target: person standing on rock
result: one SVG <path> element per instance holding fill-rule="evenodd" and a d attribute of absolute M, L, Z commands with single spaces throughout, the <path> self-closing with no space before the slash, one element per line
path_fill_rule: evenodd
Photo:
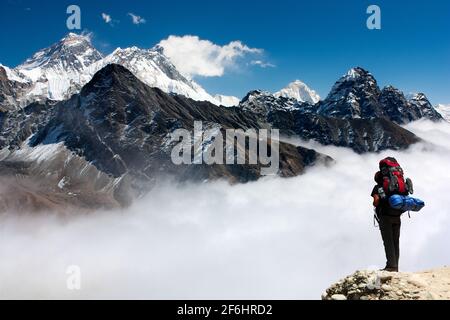
<path fill-rule="evenodd" d="M 375 216 L 378 222 L 384 246 L 387 261 L 386 266 L 382 271 L 398 272 L 399 267 L 400 247 L 400 240 L 401 218 L 403 211 L 397 210 L 392 208 L 389 203 L 389 197 L 395 194 L 403 195 L 407 195 L 412 192 L 412 183 L 410 179 L 404 179 L 403 175 L 403 171 L 396 159 L 392 157 L 389 157 L 380 161 L 379 166 L 380 170 L 375 175 L 375 180 L 376 184 L 373 189 L 371 194 L 375 208 L 376 215 Z"/>

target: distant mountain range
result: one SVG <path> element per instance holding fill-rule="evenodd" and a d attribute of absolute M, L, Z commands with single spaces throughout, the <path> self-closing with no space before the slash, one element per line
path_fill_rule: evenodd
<path fill-rule="evenodd" d="M 67 99 L 73 94 L 79 92 L 83 85 L 90 81 L 95 73 L 107 65 L 113 63 L 119 64 L 130 70 L 142 81 L 149 86 L 159 88 L 168 93 L 175 93 L 200 101 L 209 101 L 218 105 L 234 103 L 239 99 L 232 97 L 220 96 L 214 97 L 210 95 L 198 84 L 182 75 L 162 52 L 162 48 L 157 47 L 147 50 L 134 47 L 123 49 L 119 48 L 109 55 L 105 57 L 92 46 L 89 37 L 71 33 L 57 43 L 36 53 L 29 59 L 22 64 L 13 69 L 3 66 L 3 72 L 10 81 L 11 87 L 16 95 L 5 95 L 0 101 L 0 108 L 7 110 L 14 109 L 17 105 L 22 107 L 32 102 L 41 101 L 48 99 L 59 101 Z"/>
<path fill-rule="evenodd" d="M 131 71 L 139 79 L 149 86 L 158 88 L 167 93 L 180 94 L 197 101 L 208 101 L 216 105 L 235 106 L 239 103 L 239 98 L 217 94 L 213 96 L 208 93 L 199 85 L 181 74 L 163 53 L 163 48 L 156 46 L 151 49 L 142 49 L 135 47 L 122 49 L 118 48 L 105 58 L 91 43 L 90 38 L 86 36 L 69 33 L 65 38 L 47 48 L 40 50 L 22 64 L 12 69 L 0 64 L 0 76 L 3 76 L 3 83 L 8 78 L 10 91 L 2 90 L 2 96 L 0 96 L 0 110 L 11 110 L 19 107 L 23 107 L 30 103 L 48 99 L 58 101 L 68 99 L 71 95 L 80 91 L 82 87 L 92 78 L 95 73 L 105 66 L 113 63 L 122 65 Z M 303 83 L 297 80 L 275 94 L 275 96 L 291 97 L 303 102 L 317 103 L 321 98 Z"/>
<path fill-rule="evenodd" d="M 167 179 L 204 181 L 223 178 L 235 183 L 255 180 L 261 177 L 261 165 L 173 165 L 170 156 L 175 142 L 170 140 L 171 132 L 181 128 L 192 130 L 195 121 L 202 121 L 207 129 L 213 127 L 218 130 L 276 128 L 283 135 L 315 140 L 323 144 L 348 147 L 359 153 L 406 148 L 420 139 L 400 125 L 423 118 L 435 121 L 443 120 L 442 116 L 421 93 L 406 97 L 402 92 L 391 86 L 380 89 L 374 77 L 362 68 L 354 68 L 338 80 L 324 100 L 302 82 L 296 81 L 275 94 L 257 90 L 249 92 L 241 101 L 232 97 L 210 95 L 197 84 L 180 74 L 158 47 L 148 50 L 136 48 L 118 49 L 105 58 L 93 48 L 86 37 L 69 34 L 66 38 L 47 49 L 40 51 L 17 68 L 0 67 L 0 177 L 7 180 L 12 187 L 0 191 L 0 211 L 11 208 L 63 210 L 68 207 L 97 208 L 125 206 L 157 184 L 160 179 Z M 332 159 L 313 150 L 280 143 L 279 175 L 285 177 L 295 176 L 302 173 L 306 167 L 319 163 L 331 163 Z"/>

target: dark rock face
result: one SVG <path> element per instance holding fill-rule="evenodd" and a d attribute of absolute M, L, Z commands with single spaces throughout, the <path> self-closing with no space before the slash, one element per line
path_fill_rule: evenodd
<path fill-rule="evenodd" d="M 441 114 L 434 108 L 425 95 L 425 94 L 421 93 L 417 93 L 408 101 L 412 107 L 417 109 L 417 112 L 419 116 L 418 119 L 423 118 L 428 119 L 434 121 L 440 121 L 444 120 Z"/>
<path fill-rule="evenodd" d="M 318 114 L 328 117 L 332 117 L 344 119 L 361 118 L 371 118 L 380 117 L 384 114 L 383 109 L 378 100 L 380 94 L 380 90 L 374 77 L 368 72 L 361 68 L 353 68 L 346 75 L 336 82 L 326 99 L 318 103 Z"/>
<path fill-rule="evenodd" d="M 408 100 L 401 91 L 391 86 L 380 89 L 374 77 L 367 71 L 358 67 L 351 70 L 336 82 L 326 99 L 314 105 L 306 103 L 299 103 L 293 99 L 279 98 L 261 91 L 251 91 L 241 102 L 239 107 L 258 115 L 259 122 L 280 129 L 283 134 L 290 135 L 295 135 L 305 139 L 313 139 L 323 144 L 349 147 L 358 153 L 369 152 L 375 152 L 387 149 L 403 149 L 420 140 L 415 135 L 399 126 L 423 118 L 439 122 L 443 118 L 433 107 L 423 94 L 417 94 Z"/>
<path fill-rule="evenodd" d="M 23 83 L 11 80 L 9 80 L 5 69 L 0 66 L 0 112 L 5 112 L 16 109 L 17 105 L 17 98 L 23 94 L 31 85 L 27 83 Z"/>
<path fill-rule="evenodd" d="M 240 108 L 258 115 L 259 123 L 279 129 L 281 134 L 298 136 L 307 140 L 312 139 L 326 145 L 333 145 L 351 148 L 358 153 L 371 152 L 376 152 L 388 149 L 404 149 L 420 140 L 414 134 L 400 127 L 394 122 L 404 123 L 405 119 L 413 118 L 414 114 L 403 113 L 404 109 L 396 109 L 393 98 L 389 96 L 393 110 L 382 109 L 382 105 L 378 102 L 379 96 L 386 94 L 388 90 L 379 91 L 372 76 L 363 70 L 356 70 L 360 73 L 350 73 L 337 83 L 329 96 L 336 97 L 344 93 L 349 95 L 360 94 L 364 97 L 358 100 L 357 108 L 351 109 L 352 105 L 347 103 L 347 99 L 335 100 L 336 104 L 332 104 L 330 100 L 313 105 L 306 103 L 298 103 L 290 99 L 273 97 L 269 94 L 258 91 L 250 92 L 240 104 Z M 406 100 L 400 92 L 394 91 L 401 102 L 409 106 Z M 334 112 L 332 107 L 339 111 Z M 329 107 L 324 108 L 329 102 Z"/>
<path fill-rule="evenodd" d="M 317 141 L 325 145 L 332 145 L 348 147 L 359 153 L 372 152 L 376 152 L 388 149 L 396 150 L 406 148 L 419 140 L 414 134 L 404 129 L 392 122 L 384 118 L 366 119 L 342 119 L 330 117 L 324 117 L 313 113 L 291 112 L 286 112 L 278 111 L 270 114 L 268 119 L 274 128 L 280 128 L 281 133 L 288 135 L 295 135 L 307 140 L 312 139 Z"/>
<path fill-rule="evenodd" d="M 439 121 L 443 120 L 442 116 L 438 113 L 428 100 L 424 94 L 420 93 L 414 95 L 408 100 L 401 91 L 391 86 L 383 88 L 383 89 L 379 99 L 381 104 L 384 108 L 385 116 L 392 121 L 398 124 L 404 124 L 424 118 L 434 121 Z"/>
<path fill-rule="evenodd" d="M 0 149 L 7 148 L 11 150 L 18 149 L 23 142 L 46 124 L 54 114 L 54 107 L 55 103 L 51 101 L 47 101 L 46 103 L 38 102 L 33 103 L 22 109 L 14 111 L 0 112 Z"/>
<path fill-rule="evenodd" d="M 383 89 L 379 99 L 381 104 L 384 106 L 384 111 L 388 119 L 396 123 L 401 124 L 407 123 L 421 118 L 417 108 L 415 108 L 409 104 L 406 98 L 402 92 L 391 86 L 383 88 Z"/>
<path fill-rule="evenodd" d="M 53 109 L 53 115 L 44 127 L 38 129 L 30 142 L 31 147 L 62 142 L 67 148 L 94 165 L 99 170 L 116 178 L 126 175 L 131 176 L 136 188 L 143 188 L 149 182 L 154 182 L 160 175 L 173 175 L 183 180 L 190 179 L 210 179 L 225 178 L 233 182 L 244 182 L 258 179 L 261 175 L 261 165 L 183 165 L 177 166 L 172 163 L 170 156 L 173 144 L 167 143 L 170 133 L 179 128 L 193 130 L 194 121 L 201 121 L 206 124 L 221 125 L 221 130 L 259 128 L 258 119 L 254 114 L 237 108 L 218 107 L 207 102 L 197 102 L 181 96 L 170 96 L 158 89 L 148 87 L 135 78 L 128 70 L 118 65 L 109 65 L 96 74 L 92 80 L 83 89 L 79 95 L 74 95 L 70 100 L 56 105 Z M 288 177 L 302 173 L 305 167 L 321 160 L 326 162 L 332 160 L 311 150 L 280 143 L 280 175 Z"/>
<path fill-rule="evenodd" d="M 345 76 L 338 80 L 325 100 L 318 103 L 317 108 L 317 113 L 323 116 L 344 119 L 371 119 L 384 117 L 398 124 L 403 124 L 423 118 L 429 119 L 437 122 L 443 119 L 430 103 L 424 94 L 416 94 L 412 99 L 408 100 L 401 91 L 391 86 L 388 86 L 380 90 L 374 77 L 367 71 L 359 67 L 350 70 Z"/>

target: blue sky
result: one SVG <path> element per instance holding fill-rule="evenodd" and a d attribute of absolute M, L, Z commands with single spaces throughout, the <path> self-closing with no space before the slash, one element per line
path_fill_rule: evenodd
<path fill-rule="evenodd" d="M 372 72 L 381 86 L 391 84 L 406 92 L 422 91 L 427 94 L 432 103 L 450 103 L 450 40 L 449 35 L 450 1 L 439 0 L 419 1 L 415 0 L 405 1 L 368 1 L 360 0 L 330 1 L 268 0 L 170 1 L 56 1 L 2 0 L 0 4 L 0 35 L 2 42 L 0 53 L 0 63 L 14 67 L 38 50 L 55 42 L 69 32 L 66 27 L 66 7 L 71 4 L 79 4 L 82 14 L 82 29 L 93 33 L 93 44 L 104 53 L 109 53 L 117 47 L 137 46 L 149 48 L 172 35 L 194 35 L 223 47 L 236 39 L 249 47 L 263 49 L 263 53 L 251 53 L 234 61 L 225 68 L 223 75 L 211 77 L 193 75 L 194 79 L 211 93 L 221 93 L 241 97 L 254 88 L 275 91 L 296 79 L 302 80 L 324 97 L 338 78 L 353 66 L 361 66 Z M 366 26 L 366 9 L 371 3 L 381 7 L 382 30 L 369 30 Z M 147 23 L 133 24 L 128 12 L 143 17 Z M 255 60 L 260 60 L 275 66 L 263 68 L 249 63 Z M 101 16 L 104 12 L 112 17 L 112 25 L 105 23 Z"/>

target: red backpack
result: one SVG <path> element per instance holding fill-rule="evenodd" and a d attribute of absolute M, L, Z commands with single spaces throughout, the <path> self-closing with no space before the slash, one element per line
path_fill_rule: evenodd
<path fill-rule="evenodd" d="M 383 187 L 384 190 L 387 195 L 399 194 L 400 195 L 407 195 L 412 192 L 412 182 L 405 180 L 403 170 L 395 158 L 389 157 L 380 161 L 379 165 L 380 171 L 378 178 L 379 182 Z"/>

